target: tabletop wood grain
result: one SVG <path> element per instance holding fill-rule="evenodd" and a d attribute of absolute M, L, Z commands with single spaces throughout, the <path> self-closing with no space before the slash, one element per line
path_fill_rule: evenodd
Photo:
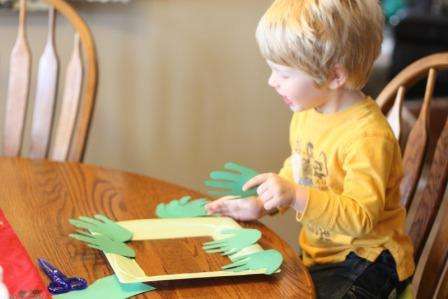
<path fill-rule="evenodd" d="M 197 192 L 159 180 L 138 175 L 84 164 L 50 162 L 41 160 L 35 161 L 19 158 L 0 158 L 0 206 L 33 260 L 43 256 L 67 274 L 82 276 L 90 282 L 113 273 L 102 253 L 68 237 L 75 229 L 68 223 L 68 219 L 82 215 L 91 215 L 101 213 L 115 220 L 125 220 L 153 218 L 156 205 L 184 195 L 202 196 Z M 138 298 L 314 298 L 314 289 L 310 275 L 292 248 L 272 231 L 257 221 L 241 225 L 259 229 L 263 236 L 259 243 L 264 249 L 272 248 L 280 251 L 284 257 L 281 273 L 271 276 L 260 275 L 241 277 L 202 279 L 153 283 L 157 290 L 138 296 Z M 200 246 L 207 238 L 187 238 L 189 239 L 136 242 L 130 244 L 136 249 L 138 261 L 144 270 L 155 274 L 176 273 L 186 271 L 216 270 L 229 260 L 217 254 L 205 254 Z"/>

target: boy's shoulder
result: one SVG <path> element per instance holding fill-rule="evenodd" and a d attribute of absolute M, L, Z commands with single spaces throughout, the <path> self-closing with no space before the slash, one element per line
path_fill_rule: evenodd
<path fill-rule="evenodd" d="M 369 97 L 366 101 L 366 105 L 363 105 L 363 108 L 359 110 L 358 114 L 353 115 L 353 117 L 349 122 L 347 127 L 353 131 L 352 133 L 354 138 L 361 138 L 374 137 L 383 138 L 396 143 L 396 139 L 388 121 L 377 104 L 373 99 Z"/>
<path fill-rule="evenodd" d="M 302 112 L 294 113 L 291 122 L 291 131 L 294 135 L 304 131 L 311 131 L 315 134 L 325 134 L 328 138 L 337 139 L 340 146 L 345 146 L 355 142 L 363 142 L 381 141 L 393 144 L 395 146 L 399 146 L 392 130 L 386 118 L 377 104 L 372 98 L 368 97 L 366 99 L 352 107 L 344 111 L 333 114 L 327 115 L 319 113 L 313 109 L 310 109 Z"/>

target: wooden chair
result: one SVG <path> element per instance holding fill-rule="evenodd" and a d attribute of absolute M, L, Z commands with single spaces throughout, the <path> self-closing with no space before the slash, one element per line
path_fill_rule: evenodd
<path fill-rule="evenodd" d="M 97 78 L 98 74 L 96 52 L 91 32 L 85 23 L 72 7 L 63 0 L 44 0 L 50 6 L 49 13 L 49 26 L 47 42 L 39 62 L 30 141 L 30 147 L 28 153 L 22 153 L 23 139 L 30 86 L 31 74 L 31 52 L 28 44 L 26 30 L 26 0 L 20 0 L 19 26 L 17 39 L 12 51 L 10 61 L 10 69 L 6 105 L 3 147 L 3 156 L 25 156 L 42 159 L 46 158 L 62 161 L 82 161 L 84 155 L 97 89 Z M 73 53 L 67 67 L 59 118 L 55 121 L 55 101 L 57 97 L 59 70 L 59 62 L 55 47 L 55 21 L 56 13 L 63 15 L 70 23 L 75 31 Z M 85 75 L 84 77 L 82 55 L 85 59 Z"/>
<path fill-rule="evenodd" d="M 413 63 L 406 68 L 395 77 L 383 90 L 377 98 L 377 102 L 387 117 L 397 137 L 400 137 L 401 117 L 401 108 L 405 96 L 406 90 L 422 78 L 427 75 L 427 84 L 422 107 L 418 118 L 408 137 L 404 151 L 403 161 L 404 171 L 404 177 L 401 186 L 402 202 L 408 211 L 412 202 L 421 173 L 426 151 L 428 140 L 429 114 L 429 107 L 432 99 L 437 73 L 439 71 L 448 69 L 448 53 L 441 53 L 428 56 Z"/>
<path fill-rule="evenodd" d="M 415 249 L 415 259 L 417 264 L 421 262 L 421 257 L 424 247 L 428 245 L 428 258 L 423 266 L 422 278 L 419 285 L 414 285 L 417 291 L 417 298 L 432 298 L 435 294 L 439 281 L 441 286 L 437 298 L 443 298 L 448 292 L 448 273 L 442 274 L 448 258 L 448 231 L 445 224 L 448 220 L 448 211 L 439 211 L 445 192 L 448 173 L 448 119 L 439 138 L 424 189 L 419 199 L 414 200 L 416 187 L 420 179 L 428 140 L 429 109 L 432 98 L 437 71 L 448 69 L 448 53 L 442 53 L 426 57 L 415 62 L 406 68 L 389 83 L 377 98 L 377 102 L 388 117 L 392 127 L 400 128 L 401 107 L 406 90 L 428 73 L 427 85 L 421 111 L 417 120 L 409 135 L 404 152 L 404 178 L 401 185 L 402 201 L 408 211 L 411 206 L 415 214 L 408 214 L 408 220 L 409 226 L 407 230 L 413 242 Z M 434 242 L 430 244 L 426 241 L 433 228 L 435 235 Z M 433 227 L 434 222 L 438 213 L 440 213 L 441 226 Z"/>

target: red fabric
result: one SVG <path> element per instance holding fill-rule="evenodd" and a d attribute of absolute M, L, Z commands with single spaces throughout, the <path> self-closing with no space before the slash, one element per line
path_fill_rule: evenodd
<path fill-rule="evenodd" d="M 36 266 L 35 266 L 2 211 L 0 209 L 0 266 L 3 268 L 4 282 L 7 287 L 12 298 L 40 298 L 49 299 L 51 297 L 46 288 Z"/>

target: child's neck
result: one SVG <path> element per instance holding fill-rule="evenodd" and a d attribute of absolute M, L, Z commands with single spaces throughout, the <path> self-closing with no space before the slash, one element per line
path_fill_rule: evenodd
<path fill-rule="evenodd" d="M 342 111 L 363 100 L 365 96 L 361 91 L 357 90 L 342 89 L 338 89 L 330 92 L 326 98 L 325 103 L 314 108 L 319 112 L 325 114 L 329 114 L 338 112 Z"/>

